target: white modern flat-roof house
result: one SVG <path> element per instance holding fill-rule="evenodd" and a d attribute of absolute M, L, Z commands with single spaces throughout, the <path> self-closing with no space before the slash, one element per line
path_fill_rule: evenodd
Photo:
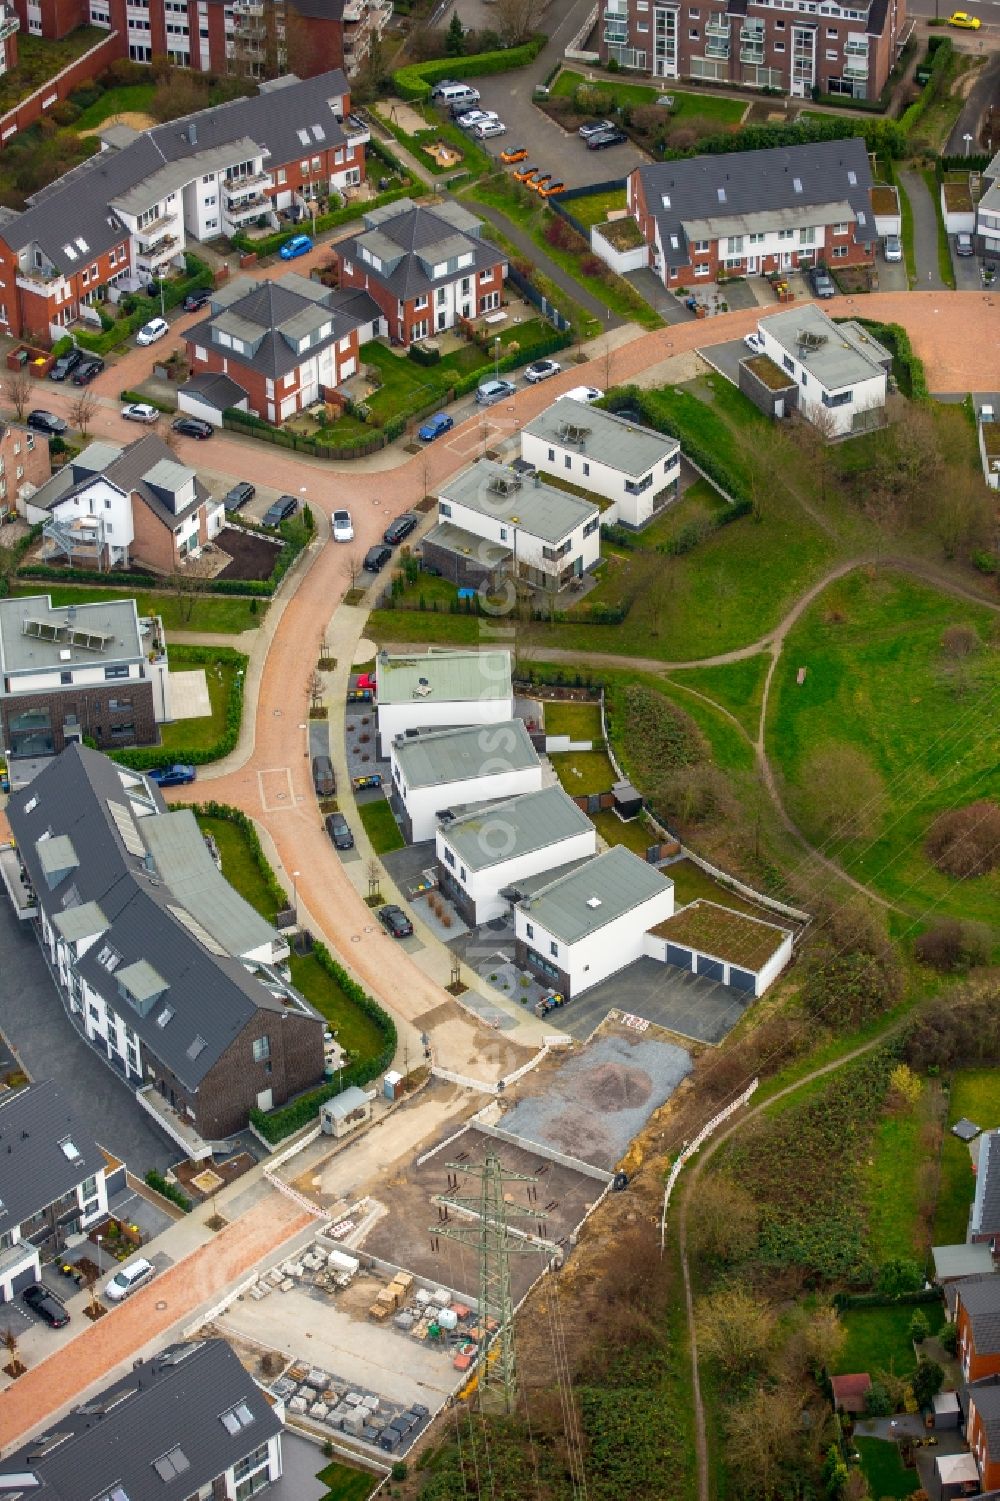
<path fill-rule="evenodd" d="M 674 914 L 674 883 L 623 846 L 615 846 L 536 890 L 515 907 L 515 940 L 516 962 L 572 999 L 645 955 L 647 931 Z"/>
<path fill-rule="evenodd" d="M 613 503 L 600 518 L 607 523 L 620 523 L 637 529 L 649 521 L 657 510 L 676 496 L 680 471 L 680 444 L 676 439 L 602 409 L 562 397 L 524 426 L 521 435 L 521 457 L 544 476 L 552 473 Z"/>
<path fill-rule="evenodd" d="M 413 842 L 434 838 L 440 812 L 492 799 L 503 799 L 542 788 L 543 766 L 521 719 L 511 719 L 502 723 L 397 736 L 390 748 L 391 776 L 394 795 L 406 837 Z"/>
<path fill-rule="evenodd" d="M 505 915 L 519 896 L 518 883 L 596 854 L 596 827 L 562 787 L 555 785 L 470 810 L 458 816 L 442 819 L 435 835 L 440 888 L 454 903 L 464 920 L 472 927 Z"/>
<path fill-rule="evenodd" d="M 395 656 L 380 652 L 377 664 L 377 711 L 381 752 L 386 755 L 394 738 L 411 730 L 495 723 L 512 719 L 514 708 L 510 652 L 505 650 L 434 650 Z"/>
<path fill-rule="evenodd" d="M 812 303 L 770 315 L 757 324 L 764 353 L 797 384 L 796 409 L 827 436 L 838 437 L 880 426 L 884 416 L 891 354 L 855 321 L 836 323 Z"/>
<path fill-rule="evenodd" d="M 423 562 L 458 584 L 478 585 L 483 577 L 511 573 L 539 589 L 558 591 L 593 567 L 600 558 L 600 507 L 595 503 L 545 483 L 538 477 L 484 458 L 448 480 L 439 494 L 438 525 L 422 541 Z"/>

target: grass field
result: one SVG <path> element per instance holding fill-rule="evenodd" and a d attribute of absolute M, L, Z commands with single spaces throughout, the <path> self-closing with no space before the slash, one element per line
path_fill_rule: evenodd
<path fill-rule="evenodd" d="M 323 1501 L 367 1501 L 372 1494 L 377 1482 L 377 1477 L 367 1472 L 334 1461 L 329 1464 L 319 1473 L 317 1478 L 329 1487 Z"/>
<path fill-rule="evenodd" d="M 474 615 L 435 613 L 428 611 L 383 609 L 373 611 L 369 616 L 366 628 L 366 634 L 380 644 L 387 642 L 405 643 L 420 642 L 434 644 L 475 645 L 483 634 L 483 622 Z"/>
<path fill-rule="evenodd" d="M 544 707 L 545 734 L 553 736 L 567 735 L 578 741 L 590 740 L 597 743 L 602 742 L 602 731 L 600 705 L 593 702 L 547 701 Z"/>
<path fill-rule="evenodd" d="M 443 399 L 455 378 L 481 369 L 485 374 L 493 368 L 493 356 L 485 353 L 475 344 L 469 343 L 430 366 L 421 365 L 405 356 L 395 354 L 383 344 L 371 342 L 365 348 L 365 363 L 377 366 L 384 384 L 365 403 L 384 421 L 402 411 L 415 410 Z M 525 352 L 525 361 L 531 360 L 530 345 L 541 343 L 552 331 L 542 318 L 532 318 L 511 326 L 501 333 L 501 358 L 515 341 Z"/>
<path fill-rule="evenodd" d="M 877 1264 L 894 1257 L 916 1259 L 921 1264 L 928 1249 L 927 1238 L 920 1221 L 922 1176 L 920 1170 L 927 1154 L 924 1134 L 935 1117 L 935 1107 L 939 1097 L 936 1083 L 928 1081 L 916 1106 L 895 1111 L 882 1119 L 875 1129 L 866 1165 L 866 1213 L 873 1258 Z"/>
<path fill-rule="evenodd" d="M 767 917 L 766 912 L 745 900 L 734 891 L 718 882 L 693 861 L 685 857 L 665 867 L 665 872 L 674 883 L 675 891 L 675 905 L 679 907 L 698 899 L 710 900 L 756 917 Z"/>
<path fill-rule="evenodd" d="M 975 1192 L 975 1183 L 968 1146 L 946 1130 L 942 1142 L 940 1182 L 934 1228 L 934 1243 L 938 1245 L 961 1243 L 965 1240 L 969 1211 Z M 952 1079 L 947 1121 L 949 1127 L 962 1117 L 970 1119 L 985 1130 L 1000 1127 L 1000 1069 L 957 1070 Z"/>
<path fill-rule="evenodd" d="M 260 870 L 249 849 L 242 831 L 236 824 L 227 819 L 204 815 L 197 818 L 202 831 L 212 834 L 218 845 L 225 877 L 241 896 L 269 922 L 273 922 L 278 909 L 271 896 Z"/>
<path fill-rule="evenodd" d="M 94 129 L 115 116 L 127 112 L 148 112 L 156 90 L 156 83 L 151 82 L 129 85 L 123 85 L 110 88 L 82 112 L 73 127 L 79 134 Z"/>
<path fill-rule="evenodd" d="M 140 616 L 160 614 L 166 632 L 181 630 L 185 631 L 236 634 L 261 625 L 268 604 L 268 600 L 218 595 L 180 595 L 162 591 L 135 592 L 127 589 L 51 586 L 45 580 L 30 585 L 20 584 L 10 589 L 13 596 L 49 594 L 54 607 L 116 599 L 131 595 L 135 599 Z M 256 614 L 251 611 L 252 603 L 256 603 Z"/>
<path fill-rule="evenodd" d="M 601 91 L 612 94 L 616 105 L 627 104 L 634 106 L 652 103 L 664 92 L 670 92 L 675 104 L 669 116 L 676 121 L 695 118 L 717 120 L 722 123 L 734 124 L 740 121 L 747 107 L 743 102 L 707 94 L 698 94 L 676 90 L 667 80 L 662 90 L 648 86 L 619 82 L 602 78 L 598 86 Z M 569 69 L 562 71 L 551 90 L 552 95 L 571 97 L 579 86 L 588 82 L 581 74 Z"/>
<path fill-rule="evenodd" d="M 605 222 L 611 212 L 617 212 L 626 209 L 626 191 L 623 187 L 585 195 L 568 201 L 564 207 L 580 222 L 589 227 Z"/>
<path fill-rule="evenodd" d="M 683 528 L 691 523 L 715 519 L 726 510 L 728 504 L 718 491 L 704 480 L 698 478 L 663 513 L 636 535 L 636 544 L 642 550 L 654 550 L 669 543 Z"/>
<path fill-rule="evenodd" d="M 878 1370 L 892 1370 L 896 1375 L 907 1376 L 916 1368 L 916 1359 L 909 1330 L 914 1310 L 910 1305 L 887 1307 L 867 1307 L 844 1310 L 842 1321 L 847 1331 L 847 1338 L 835 1374 L 864 1373 L 874 1374 Z M 945 1320 L 943 1303 L 920 1304 L 927 1318 L 932 1333 L 936 1333 Z"/>
<path fill-rule="evenodd" d="M 405 843 L 387 800 L 382 798 L 358 804 L 358 811 L 361 821 L 376 854 L 383 854 L 403 847 Z"/>
<path fill-rule="evenodd" d="M 897 575 L 854 573 L 826 590 L 790 633 L 774 680 L 767 740 L 773 760 L 785 777 L 790 812 L 816 838 L 822 802 L 806 783 L 806 757 L 817 744 L 845 742 L 863 750 L 885 781 L 889 813 L 867 841 L 836 843 L 833 851 L 855 876 L 907 907 L 995 924 L 1000 910 L 1000 871 L 959 882 L 933 869 L 923 853 L 924 836 L 938 811 L 1000 795 L 1000 722 L 995 711 L 1000 683 L 1000 654 L 985 645 L 957 678 L 941 655 L 940 640 L 945 627 L 957 623 L 975 625 L 985 643 L 990 641 L 994 623 L 988 611 Z M 796 671 L 803 665 L 809 670 L 804 684 L 796 685 Z"/>
<path fill-rule="evenodd" d="M 616 780 L 614 771 L 606 752 L 603 748 L 589 751 L 560 753 L 550 756 L 551 762 L 565 790 L 574 797 L 609 791 Z"/>
<path fill-rule="evenodd" d="M 178 720 L 161 726 L 161 737 L 164 750 L 174 756 L 176 749 L 204 750 L 216 744 L 221 738 L 225 730 L 228 705 L 238 665 L 228 662 L 213 664 L 194 664 L 188 669 L 179 657 L 179 648 L 175 648 L 170 657 L 175 670 L 196 670 L 198 666 L 203 666 L 211 705 L 211 713 L 207 716 L 191 719 Z"/>
<path fill-rule="evenodd" d="M 763 652 L 741 660 L 715 667 L 695 668 L 676 673 L 674 680 L 682 687 L 688 687 L 706 695 L 731 712 L 751 737 L 756 738 L 758 727 L 764 682 L 771 659 L 770 653 Z"/>
<path fill-rule="evenodd" d="M 920 1488 L 920 1480 L 915 1470 L 907 1470 L 903 1465 L 895 1442 L 876 1438 L 858 1437 L 854 1441 L 861 1456 L 861 1465 L 868 1482 L 870 1494 L 882 1501 L 886 1498 L 907 1497 Z"/>

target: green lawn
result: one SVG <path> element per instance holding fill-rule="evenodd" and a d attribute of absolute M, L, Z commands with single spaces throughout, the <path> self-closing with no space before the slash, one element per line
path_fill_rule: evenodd
<path fill-rule="evenodd" d="M 669 543 L 686 526 L 694 522 L 712 521 L 728 509 L 728 503 L 714 487 L 702 479 L 698 479 L 683 492 L 677 501 L 671 504 L 654 520 L 635 536 L 637 546 L 644 550 L 654 550 Z"/>
<path fill-rule="evenodd" d="M 59 41 L 46 39 L 21 29 L 17 36 L 18 61 L 16 67 L 0 78 L 0 113 L 6 112 L 51 79 L 98 42 L 104 40 L 108 34 L 106 30 L 92 26 L 83 26 L 71 32 L 69 36 Z"/>
<path fill-rule="evenodd" d="M 268 605 L 268 600 L 222 595 L 180 595 L 162 591 L 136 592 L 130 589 L 53 586 L 46 581 L 13 586 L 11 593 L 16 596 L 50 594 L 53 606 L 116 600 L 128 595 L 135 598 L 140 616 L 160 614 L 167 634 L 176 630 L 233 634 L 255 628 L 261 624 Z"/>
<path fill-rule="evenodd" d="M 923 1134 L 933 1117 L 934 1085 L 926 1083 L 917 1107 L 900 1109 L 882 1119 L 874 1132 L 866 1164 L 866 1212 L 872 1256 L 877 1265 L 894 1257 L 915 1259 L 922 1264 L 928 1249 L 927 1237 L 920 1225 L 922 1165 L 927 1155 Z"/>
<path fill-rule="evenodd" d="M 551 762 L 565 790 L 574 797 L 609 791 L 617 779 L 608 756 L 603 749 L 590 751 L 561 753 L 550 756 Z"/>
<path fill-rule="evenodd" d="M 972 624 L 988 643 L 994 625 L 990 612 L 890 572 L 875 576 L 855 572 L 827 589 L 790 633 L 774 679 L 767 739 L 773 760 L 785 778 L 789 810 L 810 836 L 818 837 L 823 808 L 819 791 L 806 783 L 806 756 L 818 744 L 845 742 L 864 751 L 885 781 L 889 812 L 868 841 L 834 842 L 833 852 L 855 876 L 911 909 L 996 924 L 1000 907 L 1000 871 L 959 882 L 933 869 L 922 851 L 929 824 L 942 809 L 1000 795 L 1000 721 L 993 710 L 1000 681 L 1000 654 L 986 645 L 964 668 L 958 681 L 940 654 L 941 633 L 952 623 Z M 809 670 L 801 687 L 795 680 L 800 666 Z"/>
<path fill-rule="evenodd" d="M 861 1456 L 861 1465 L 868 1482 L 871 1496 L 883 1501 L 887 1498 L 907 1497 L 920 1487 L 919 1476 L 915 1470 L 907 1470 L 902 1463 L 897 1445 L 893 1442 L 876 1438 L 858 1437 L 854 1441 Z"/>
<path fill-rule="evenodd" d="M 674 679 L 682 688 L 686 686 L 706 695 L 731 712 L 751 737 L 756 738 L 759 721 L 764 682 L 771 659 L 769 652 L 761 652 L 745 659 L 715 667 L 695 668 L 678 672 Z"/>
<path fill-rule="evenodd" d="M 544 708 L 544 722 L 546 735 L 554 736 L 567 735 L 578 741 L 590 740 L 599 744 L 602 742 L 602 731 L 600 705 L 592 702 L 546 701 Z"/>
<path fill-rule="evenodd" d="M 366 346 L 364 358 L 366 364 L 377 366 L 384 382 L 365 404 L 383 421 L 402 412 L 415 411 L 443 399 L 456 378 L 481 370 L 485 377 L 493 368 L 494 356 L 471 343 L 445 356 L 434 365 L 422 365 L 378 342 Z M 553 333 L 550 325 L 539 316 L 504 328 L 500 335 L 500 358 L 510 354 L 515 343 L 524 354 L 524 363 L 531 361 L 532 347 L 539 345 Z"/>
<path fill-rule="evenodd" d="M 710 119 L 726 123 L 739 123 L 748 106 L 739 101 L 707 94 L 699 94 L 677 90 L 665 79 L 663 89 L 602 78 L 596 86 L 614 96 L 616 106 L 625 103 L 635 106 L 653 103 L 663 92 L 669 92 L 674 99 L 674 107 L 669 116 L 676 121 L 693 118 Z M 552 95 L 571 97 L 579 86 L 589 81 L 580 74 L 568 69 L 561 72 L 551 90 Z"/>
<path fill-rule="evenodd" d="M 565 207 L 576 219 L 588 227 L 600 224 L 607 220 L 610 213 L 624 210 L 627 206 L 625 188 L 617 188 L 583 196 L 567 201 Z"/>
<path fill-rule="evenodd" d="M 374 1491 L 378 1478 L 367 1472 L 334 1461 L 329 1464 L 316 1477 L 330 1488 L 322 1501 L 367 1501 Z"/>
<path fill-rule="evenodd" d="M 685 857 L 664 867 L 665 872 L 674 883 L 675 891 L 675 904 L 678 908 L 698 899 L 710 900 L 748 914 L 766 919 L 769 913 L 747 901 L 734 891 L 718 882 L 690 859 Z"/>
<path fill-rule="evenodd" d="M 236 674 L 241 664 L 227 661 L 212 664 L 190 663 L 186 661 L 183 647 L 175 646 L 170 652 L 171 669 L 177 671 L 204 669 L 211 706 L 211 714 L 200 718 L 178 720 L 162 726 L 162 743 L 165 750 L 170 750 L 173 759 L 176 749 L 203 750 L 217 744 L 225 732 L 228 706 Z M 247 657 L 242 657 L 242 667 L 245 672 Z"/>
<path fill-rule="evenodd" d="M 127 112 L 148 112 L 156 90 L 156 84 L 152 82 L 129 85 L 123 85 L 110 88 L 84 110 L 73 125 L 78 134 L 95 129 L 116 115 Z"/>
<path fill-rule="evenodd" d="M 203 831 L 212 834 L 217 843 L 222 861 L 223 873 L 231 885 L 269 922 L 273 922 L 278 909 L 270 894 L 262 874 L 248 847 L 242 829 L 228 819 L 199 814 L 198 822 Z"/>
<path fill-rule="evenodd" d="M 641 819 L 636 818 L 624 823 L 611 809 L 590 815 L 600 835 L 608 845 L 622 845 L 643 858 L 651 844 L 655 842 L 655 836 L 645 825 Z"/>
<path fill-rule="evenodd" d="M 402 610 L 382 609 L 371 612 L 366 627 L 366 633 L 380 644 L 387 642 L 401 643 L 422 642 L 436 644 L 473 645 L 481 639 L 483 622 L 475 616 Z"/>
<path fill-rule="evenodd" d="M 358 804 L 359 816 L 376 854 L 383 854 L 403 847 L 405 842 L 388 802 L 385 798 Z"/>
<path fill-rule="evenodd" d="M 969 1210 L 975 1193 L 975 1178 L 972 1171 L 969 1147 L 946 1130 L 942 1142 L 940 1182 L 934 1228 L 934 1243 L 938 1245 L 960 1243 L 965 1241 Z M 952 1078 L 947 1119 L 949 1127 L 962 1117 L 970 1119 L 985 1130 L 1000 1127 L 1000 1069 L 970 1069 L 957 1071 Z"/>
<path fill-rule="evenodd" d="M 847 1338 L 835 1374 L 874 1373 L 878 1370 L 892 1370 L 897 1376 L 908 1376 L 917 1366 L 909 1329 L 914 1310 L 913 1306 L 901 1305 L 888 1307 L 867 1307 L 844 1310 L 842 1321 L 847 1330 Z M 944 1303 L 937 1302 L 920 1305 L 927 1318 L 932 1333 L 936 1333 L 944 1321 Z"/>

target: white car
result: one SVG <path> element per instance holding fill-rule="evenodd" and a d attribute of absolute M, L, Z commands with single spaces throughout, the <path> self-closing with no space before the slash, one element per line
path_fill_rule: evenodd
<path fill-rule="evenodd" d="M 105 1287 L 105 1295 L 111 1302 L 121 1302 L 155 1277 L 156 1270 L 147 1259 L 140 1257 L 118 1270 Z"/>
<path fill-rule="evenodd" d="M 333 511 L 332 522 L 332 532 L 334 541 L 338 543 L 346 543 L 352 541 L 354 537 L 353 525 L 351 515 L 348 510 L 341 509 Z"/>
<path fill-rule="evenodd" d="M 163 337 L 169 332 L 169 326 L 164 318 L 153 318 L 136 333 L 136 345 L 143 346 L 151 344 Z"/>
<path fill-rule="evenodd" d="M 159 416 L 158 410 L 150 404 L 144 403 L 132 403 L 122 407 L 121 415 L 124 419 L 149 424 L 155 423 Z"/>
<path fill-rule="evenodd" d="M 757 332 L 752 332 L 744 336 L 744 343 L 748 349 L 754 353 L 758 353 L 762 352 L 764 345 L 761 337 Z"/>
<path fill-rule="evenodd" d="M 570 399 L 587 404 L 591 404 L 599 400 L 605 394 L 598 388 L 583 386 L 577 386 L 562 394 L 562 399 Z"/>
<path fill-rule="evenodd" d="M 538 383 L 561 373 L 562 366 L 557 362 L 549 359 L 541 359 L 528 365 L 524 373 L 526 381 L 531 384 Z"/>
<path fill-rule="evenodd" d="M 900 238 L 895 235 L 886 235 L 884 242 L 883 252 L 886 262 L 902 262 L 903 254 Z"/>
<path fill-rule="evenodd" d="M 457 117 L 456 124 L 463 130 L 469 130 L 482 125 L 499 121 L 499 116 L 497 112 L 474 109 Z"/>

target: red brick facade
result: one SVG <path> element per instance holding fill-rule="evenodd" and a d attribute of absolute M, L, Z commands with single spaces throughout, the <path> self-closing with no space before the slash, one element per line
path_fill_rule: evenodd
<path fill-rule="evenodd" d="M 987 1494 L 1000 1489 L 1000 1454 L 990 1450 L 987 1431 L 980 1414 L 975 1405 L 976 1395 L 975 1391 L 969 1391 L 970 1403 L 966 1433 L 967 1442 L 979 1465 L 982 1490 Z"/>
<path fill-rule="evenodd" d="M 211 346 L 197 345 L 188 340 L 187 355 L 192 375 L 214 373 L 227 375 L 247 391 L 250 411 L 267 420 L 285 420 L 316 400 L 314 385 L 303 402 L 300 366 L 295 368 L 279 381 L 272 381 L 250 366 L 242 364 L 233 356 Z M 337 385 L 357 370 L 360 356 L 359 330 L 355 329 L 345 336 L 349 347 L 341 352 L 338 344 L 335 356 L 336 370 L 330 384 Z M 281 418 L 280 408 L 293 399 L 295 407 Z M 355 368 L 345 370 L 353 359 Z M 269 407 L 275 409 L 269 416 Z"/>
<path fill-rule="evenodd" d="M 22 486 L 28 484 L 38 489 L 51 475 L 51 467 L 48 438 L 16 423 L 0 427 L 0 512 L 15 510 L 18 493 Z"/>
<path fill-rule="evenodd" d="M 49 325 L 67 326 L 77 317 L 80 303 L 97 301 L 96 291 L 129 269 L 131 248 L 127 234 L 120 243 L 105 253 L 94 256 L 87 264 L 55 281 L 47 281 L 19 271 L 17 257 L 0 236 L 0 279 L 6 287 L 0 293 L 0 330 L 45 347 L 49 344 Z"/>
<path fill-rule="evenodd" d="M 435 332 L 435 296 L 437 287 L 424 298 L 411 298 L 400 304 L 399 299 L 361 261 L 344 259 L 334 245 L 333 250 L 339 267 L 340 287 L 367 291 L 380 308 L 386 320 L 390 335 L 406 346 Z M 460 287 L 464 280 L 469 279 L 472 316 L 477 317 L 500 306 L 502 298 L 505 264 L 499 261 L 491 268 L 478 272 L 472 270 L 465 275 L 458 276 L 448 285 Z"/>
<path fill-rule="evenodd" d="M 992 1376 L 1000 1376 L 1000 1350 L 977 1353 L 970 1316 L 961 1301 L 960 1291 L 955 1320 L 958 1334 L 957 1352 L 966 1381 L 971 1382 Z"/>

